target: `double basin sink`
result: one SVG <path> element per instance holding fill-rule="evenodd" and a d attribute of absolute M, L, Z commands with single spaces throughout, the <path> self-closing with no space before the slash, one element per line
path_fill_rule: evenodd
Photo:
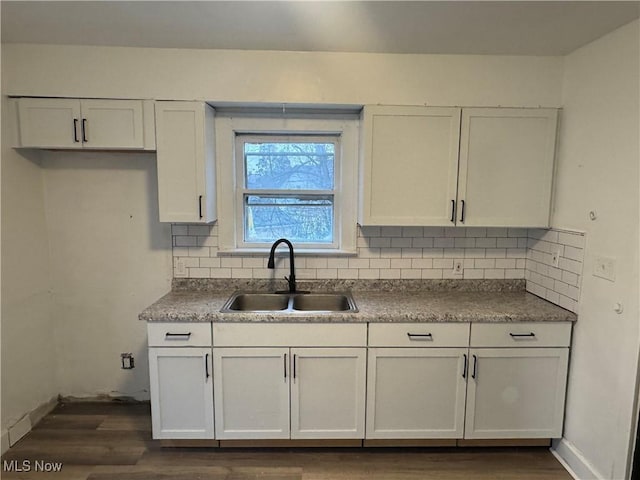
<path fill-rule="evenodd" d="M 220 311 L 224 313 L 243 312 L 282 313 L 318 313 L 341 312 L 358 312 L 354 299 L 349 293 L 250 293 L 238 292 L 229 298 Z"/>

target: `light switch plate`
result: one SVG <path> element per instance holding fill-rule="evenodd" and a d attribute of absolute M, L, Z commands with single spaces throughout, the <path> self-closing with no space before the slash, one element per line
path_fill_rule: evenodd
<path fill-rule="evenodd" d="M 610 281 L 615 282 L 615 266 L 616 262 L 615 258 L 608 257 L 602 256 L 596 256 L 594 265 L 593 270 L 593 276 L 599 277 Z"/>

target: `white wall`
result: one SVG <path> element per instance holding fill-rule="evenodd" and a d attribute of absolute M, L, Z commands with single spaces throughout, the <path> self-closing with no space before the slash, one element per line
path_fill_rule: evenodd
<path fill-rule="evenodd" d="M 584 478 L 623 479 L 630 458 L 629 443 L 635 427 L 633 420 L 640 328 L 638 298 L 639 285 L 638 278 L 639 161 L 640 49 L 639 21 L 635 21 L 566 56 L 563 89 L 564 110 L 561 131 L 555 207 L 552 226 L 586 231 L 584 270 L 579 316 L 574 331 L 565 425 L 565 438 L 568 444 L 559 446 L 571 455 L 582 456 L 590 466 L 578 466 Z M 616 281 L 612 282 L 592 276 L 595 255 L 604 255 L 616 258 Z M 612 310 L 615 302 L 624 304 L 624 312 L 619 315 Z M 597 221 L 588 220 L 591 209 L 597 212 Z"/>
<path fill-rule="evenodd" d="M 42 171 L 46 204 L 47 228 L 50 243 L 53 298 L 52 315 L 55 320 L 56 353 L 58 369 L 58 391 L 64 395 L 82 396 L 109 395 L 148 399 L 148 368 L 146 346 L 146 324 L 137 319 L 137 313 L 169 291 L 172 274 L 170 225 L 158 222 L 157 185 L 155 155 L 150 153 L 66 152 L 43 152 Z M 137 367 L 132 370 L 121 370 L 119 354 L 133 352 Z"/>
<path fill-rule="evenodd" d="M 450 105 L 559 106 L 562 75 L 562 57 L 415 55 L 292 52 L 156 49 L 3 44 L 6 68 L 12 71 L 4 93 L 16 95 L 32 95 L 142 98 L 258 102 L 365 104 L 369 103 Z"/>
<path fill-rule="evenodd" d="M 1 181 L 1 196 L 2 239 L 1 250 L 2 274 L 1 374 L 2 390 L 1 428 L 3 433 L 24 415 L 47 402 L 58 393 L 56 377 L 56 358 L 53 338 L 54 326 L 50 312 L 51 308 L 49 246 L 43 193 L 43 171 L 40 165 L 39 152 L 22 154 L 10 148 L 8 129 L 10 123 L 8 106 L 3 98 Z"/>

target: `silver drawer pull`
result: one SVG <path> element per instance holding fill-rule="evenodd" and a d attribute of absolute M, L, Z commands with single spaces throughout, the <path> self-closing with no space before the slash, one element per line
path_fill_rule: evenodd
<path fill-rule="evenodd" d="M 533 338 L 535 337 L 535 333 L 531 332 L 529 333 L 509 333 L 509 334 L 513 339 L 526 338 Z"/>
<path fill-rule="evenodd" d="M 191 337 L 191 332 L 183 333 L 174 333 L 166 332 L 165 335 L 165 340 L 187 340 Z"/>
<path fill-rule="evenodd" d="M 407 332 L 407 335 L 410 340 L 433 340 L 433 337 L 431 333 L 422 334 L 418 334 L 412 333 Z"/>

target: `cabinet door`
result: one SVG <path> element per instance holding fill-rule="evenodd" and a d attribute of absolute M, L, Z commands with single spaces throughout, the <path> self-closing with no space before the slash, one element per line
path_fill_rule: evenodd
<path fill-rule="evenodd" d="M 197 348 L 193 347 L 177 348 L 159 348 L 151 347 L 149 353 L 150 385 L 153 439 L 214 439 L 213 390 L 211 356 L 211 348 Z"/>
<path fill-rule="evenodd" d="M 360 223 L 364 225 L 435 225 L 450 226 L 454 224 L 452 210 L 455 206 L 458 160 L 460 108 L 405 107 L 373 107 L 366 106 L 363 113 L 364 143 L 364 159 L 361 177 L 362 192 Z"/>
<path fill-rule="evenodd" d="M 549 221 L 557 120 L 557 109 L 548 109 L 463 108 L 460 147 L 460 168 L 458 188 L 458 224 L 474 226 L 549 227 Z"/>
<path fill-rule="evenodd" d="M 363 438 L 364 432 L 366 365 L 366 348 L 292 348 L 291 421 L 291 439 L 321 438 L 326 439 L 349 438 Z"/>
<path fill-rule="evenodd" d="M 67 148 L 71 149 L 82 148 L 81 137 L 81 120 L 80 101 L 72 99 L 19 98 L 18 103 L 19 142 L 21 147 L 50 148 Z"/>
<path fill-rule="evenodd" d="M 465 438 L 558 438 L 562 436 L 562 430 L 568 358 L 568 348 L 481 348 L 470 350 L 470 359 L 465 428 Z"/>
<path fill-rule="evenodd" d="M 216 437 L 220 439 L 289 439 L 289 350 L 285 348 L 214 348 L 214 374 L 215 398 Z"/>
<path fill-rule="evenodd" d="M 139 100 L 81 100 L 82 122 L 82 138 L 84 147 L 99 149 L 144 149 L 143 112 L 143 103 Z"/>
<path fill-rule="evenodd" d="M 213 163 L 214 148 L 213 141 L 213 110 L 202 102 L 184 102 L 160 101 L 155 104 L 156 124 L 157 159 L 159 208 L 160 222 L 171 222 L 207 223 L 215 220 L 215 171 Z"/>
<path fill-rule="evenodd" d="M 439 438 L 462 438 L 463 434 L 465 401 L 467 354 L 467 348 L 370 348 L 368 362 L 367 421 L 366 439 L 387 438 L 399 439 L 406 438 L 418 439 Z"/>

